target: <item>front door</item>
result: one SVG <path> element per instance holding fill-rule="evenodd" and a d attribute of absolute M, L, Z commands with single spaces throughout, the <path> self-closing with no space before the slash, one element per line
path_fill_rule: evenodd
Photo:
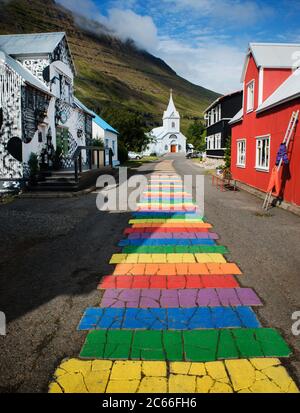
<path fill-rule="evenodd" d="M 171 153 L 176 153 L 177 151 L 177 145 L 171 145 Z"/>

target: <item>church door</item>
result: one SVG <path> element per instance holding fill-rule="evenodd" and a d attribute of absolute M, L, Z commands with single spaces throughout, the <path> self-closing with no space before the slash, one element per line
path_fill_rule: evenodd
<path fill-rule="evenodd" d="M 171 145 L 171 153 L 176 153 L 177 151 L 177 145 Z"/>

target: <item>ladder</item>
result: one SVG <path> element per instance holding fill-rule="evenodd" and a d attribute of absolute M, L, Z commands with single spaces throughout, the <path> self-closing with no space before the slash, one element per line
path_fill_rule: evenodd
<path fill-rule="evenodd" d="M 290 141 L 296 126 L 299 116 L 299 110 L 293 112 L 289 122 L 288 128 L 287 128 L 283 142 L 283 144 L 285 144 L 287 152 L 288 150 Z M 273 189 L 270 190 L 272 191 L 267 192 L 263 205 L 262 209 L 264 210 L 268 210 L 269 206 L 271 203 L 272 199 L 272 195 Z M 281 158 L 277 168 L 278 173 L 282 165 L 283 159 Z"/>

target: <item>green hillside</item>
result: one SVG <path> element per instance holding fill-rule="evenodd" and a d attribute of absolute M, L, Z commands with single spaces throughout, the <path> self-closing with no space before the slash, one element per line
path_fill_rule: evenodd
<path fill-rule="evenodd" d="M 182 116 L 182 128 L 184 133 L 193 118 L 202 116 L 202 112 L 218 95 L 210 90 L 195 85 L 180 77 L 163 61 L 144 51 L 139 50 L 131 41 L 124 42 L 112 36 L 106 28 L 94 22 L 88 22 L 83 18 L 75 20 L 72 13 L 58 5 L 52 0 L 0 0 L 1 11 L 0 16 L 0 34 L 40 32 L 59 31 L 66 31 L 77 69 L 76 88 L 76 95 L 86 104 L 101 114 L 124 109 L 139 112 L 144 118 L 148 126 L 156 126 L 161 123 L 161 117 L 168 101 L 170 87 L 174 90 L 175 103 Z M 88 31 L 82 27 L 90 27 Z"/>

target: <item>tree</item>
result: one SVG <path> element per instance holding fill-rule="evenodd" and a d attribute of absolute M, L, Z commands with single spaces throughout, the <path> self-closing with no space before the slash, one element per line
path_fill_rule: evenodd
<path fill-rule="evenodd" d="M 226 142 L 226 147 L 224 155 L 225 164 L 225 168 L 228 169 L 230 169 L 231 165 L 231 136 L 229 136 Z"/>
<path fill-rule="evenodd" d="M 191 123 L 188 129 L 187 134 L 187 143 L 189 143 L 193 144 L 194 148 L 199 151 L 203 152 L 206 148 L 206 144 L 205 140 L 206 134 L 206 130 L 204 124 L 199 119 L 195 119 L 193 123 Z"/>
<path fill-rule="evenodd" d="M 144 119 L 140 113 L 135 112 L 118 108 L 118 111 L 111 108 L 102 112 L 102 116 L 115 128 L 119 131 L 119 141 L 123 143 L 125 147 L 128 151 L 140 152 L 144 150 L 148 145 L 152 139 L 145 134 L 146 129 L 146 125 Z"/>

